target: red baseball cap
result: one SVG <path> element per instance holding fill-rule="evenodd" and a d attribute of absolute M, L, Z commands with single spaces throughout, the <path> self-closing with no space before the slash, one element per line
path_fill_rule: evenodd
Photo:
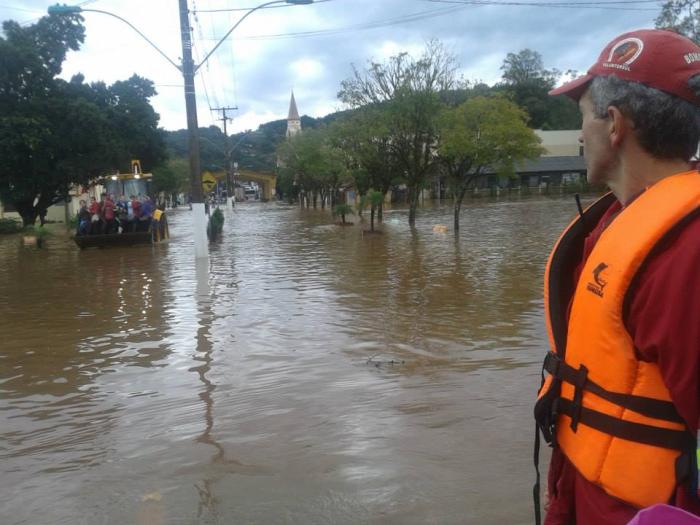
<path fill-rule="evenodd" d="M 682 98 L 696 105 L 700 105 L 700 99 L 688 85 L 688 80 L 693 76 L 700 73 L 700 47 L 688 38 L 668 30 L 639 30 L 620 35 L 610 42 L 601 53 L 596 63 L 588 70 L 587 74 L 550 91 L 549 95 L 565 94 L 576 100 L 581 97 L 592 79 L 597 76 L 615 75 L 624 80 L 638 82 L 648 86 Z"/>

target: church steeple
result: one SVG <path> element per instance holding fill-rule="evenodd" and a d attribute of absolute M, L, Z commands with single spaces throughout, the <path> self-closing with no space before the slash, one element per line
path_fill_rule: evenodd
<path fill-rule="evenodd" d="M 301 132 L 301 123 L 293 91 L 292 90 L 289 109 L 286 136 L 290 137 L 297 134 Z"/>
<path fill-rule="evenodd" d="M 289 109 L 288 120 L 300 120 L 300 119 L 297 108 L 293 91 L 291 93 L 290 107 Z"/>

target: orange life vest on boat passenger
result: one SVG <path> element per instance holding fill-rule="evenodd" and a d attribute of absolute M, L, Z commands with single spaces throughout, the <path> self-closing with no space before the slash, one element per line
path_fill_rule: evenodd
<path fill-rule="evenodd" d="M 615 199 L 610 193 L 593 204 L 567 228 L 555 246 L 549 260 L 545 277 L 545 307 L 547 324 L 552 351 L 547 355 L 544 368 L 550 375 L 544 380 L 535 409 L 536 420 L 546 440 L 557 444 L 579 473 L 610 495 L 639 508 L 669 501 L 678 485 L 688 480 L 697 470 L 694 459 L 696 444 L 695 429 L 689 429 L 674 407 L 657 363 L 637 360 L 633 341 L 625 326 L 625 318 L 638 277 L 646 263 L 663 244 L 665 238 L 700 214 L 700 173 L 693 171 L 673 175 L 654 184 L 619 213 L 601 235 L 586 262 L 577 283 L 573 282 L 574 268 L 581 260 L 584 240 Z M 568 306 L 572 296 L 571 310 L 567 320 Z"/>

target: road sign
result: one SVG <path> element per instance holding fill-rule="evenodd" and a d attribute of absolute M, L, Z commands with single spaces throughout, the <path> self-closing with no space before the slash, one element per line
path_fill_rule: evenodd
<path fill-rule="evenodd" d="M 202 186 L 205 192 L 209 193 L 213 190 L 217 183 L 217 180 L 213 174 L 207 171 L 202 174 Z"/>

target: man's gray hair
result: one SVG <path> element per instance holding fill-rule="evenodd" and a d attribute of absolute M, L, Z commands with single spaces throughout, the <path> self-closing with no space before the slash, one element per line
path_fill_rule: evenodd
<path fill-rule="evenodd" d="M 700 107 L 677 97 L 639 83 L 623 80 L 614 75 L 595 77 L 591 83 L 589 92 L 592 98 L 596 118 L 608 118 L 608 106 L 615 106 L 627 117 L 633 121 L 637 139 L 642 147 L 654 157 L 665 159 L 681 159 L 687 162 L 696 154 L 700 140 Z M 700 75 L 696 75 L 688 81 L 691 89 L 700 96 Z"/>

